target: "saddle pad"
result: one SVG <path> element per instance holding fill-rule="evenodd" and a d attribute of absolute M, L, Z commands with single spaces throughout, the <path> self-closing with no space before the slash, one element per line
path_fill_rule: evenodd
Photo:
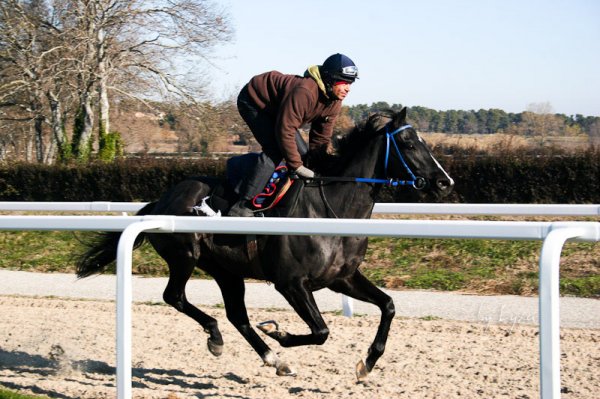
<path fill-rule="evenodd" d="M 286 165 L 280 165 L 275 170 L 271 178 L 265 187 L 263 192 L 254 197 L 252 201 L 252 204 L 257 211 L 266 211 L 276 206 L 285 195 L 294 182 L 295 181 L 289 178 L 288 170 Z"/>

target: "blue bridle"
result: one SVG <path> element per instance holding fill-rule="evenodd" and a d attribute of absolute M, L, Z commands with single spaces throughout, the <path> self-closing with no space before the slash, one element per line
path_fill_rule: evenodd
<path fill-rule="evenodd" d="M 395 130 L 390 132 L 389 129 L 390 124 L 389 123 L 385 126 L 386 132 L 386 152 L 384 162 L 384 170 L 385 176 L 387 176 L 390 154 L 391 142 L 396 153 L 396 154 L 410 177 L 410 180 L 405 180 L 390 178 L 381 179 L 375 178 L 349 177 L 337 177 L 317 176 L 313 178 L 306 179 L 307 181 L 320 182 L 330 182 L 339 181 L 368 183 L 383 184 L 394 187 L 401 186 L 411 186 L 418 190 L 425 188 L 426 184 L 426 180 L 422 177 L 416 177 L 408 165 L 397 144 L 394 136 L 403 131 L 412 127 L 411 125 L 407 124 L 400 127 Z M 297 175 L 291 178 L 299 178 Z"/>
<path fill-rule="evenodd" d="M 412 125 L 407 124 L 402 126 L 391 132 L 389 130 L 389 122 L 386 126 L 386 150 L 384 162 L 384 170 L 385 176 L 387 176 L 390 153 L 390 143 L 392 143 L 398 157 L 410 177 L 410 180 L 392 179 L 359 178 L 354 179 L 358 182 L 372 183 L 385 184 L 389 186 L 411 186 L 416 189 L 420 189 L 424 188 L 426 184 L 426 180 L 421 177 L 416 177 L 407 163 L 398 146 L 394 136 L 403 131 L 412 127 Z"/>

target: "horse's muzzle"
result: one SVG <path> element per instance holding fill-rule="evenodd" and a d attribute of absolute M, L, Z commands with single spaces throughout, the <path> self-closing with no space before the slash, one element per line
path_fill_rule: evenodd
<path fill-rule="evenodd" d="M 454 182 L 453 179 L 449 178 L 438 178 L 436 181 L 436 188 L 442 192 L 447 193 L 451 192 L 454 186 Z"/>

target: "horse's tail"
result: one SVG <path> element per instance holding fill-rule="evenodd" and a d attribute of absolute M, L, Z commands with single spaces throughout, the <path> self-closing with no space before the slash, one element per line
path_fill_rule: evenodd
<path fill-rule="evenodd" d="M 85 252 L 78 257 L 76 264 L 76 271 L 78 278 L 83 278 L 88 277 L 94 274 L 98 274 L 103 272 L 105 268 L 116 260 L 118 244 L 121 236 L 121 232 L 107 232 L 100 233 L 90 242 L 86 244 L 88 248 Z M 138 211 L 136 215 L 148 215 L 157 203 L 153 202 L 148 204 Z M 134 243 L 134 249 L 138 248 L 144 241 L 145 236 L 143 233 L 138 235 Z"/>

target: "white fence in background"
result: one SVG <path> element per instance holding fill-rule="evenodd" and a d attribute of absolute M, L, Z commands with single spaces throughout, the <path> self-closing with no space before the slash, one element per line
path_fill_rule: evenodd
<path fill-rule="evenodd" d="M 397 214 L 480 215 L 497 216 L 501 215 L 522 216 L 600 216 L 600 205 L 596 204 L 573 205 L 567 204 L 475 204 L 414 203 L 376 203 L 372 213 L 379 214 Z M 148 203 L 136 202 L 109 202 L 105 201 L 77 202 L 0 202 L 0 211 L 11 211 L 86 212 L 136 212 Z"/>
<path fill-rule="evenodd" d="M 539 312 L 540 334 L 540 394 L 542 398 L 560 398 L 559 277 L 559 260 L 563 245 L 567 240 L 586 241 L 600 241 L 600 222 L 543 222 L 428 220 L 380 220 L 277 218 L 197 218 L 166 216 L 0 216 L 0 230 L 56 230 L 123 231 L 117 253 L 117 390 L 118 398 L 131 398 L 131 309 L 132 299 L 131 264 L 133 243 L 138 234 L 144 231 L 159 233 L 190 232 L 241 234 L 375 236 L 414 238 L 433 238 L 524 240 L 543 240 L 540 260 Z M 585 216 L 596 216 L 600 214 L 600 205 L 542 205 L 376 204 L 376 213 L 463 214 Z M 112 203 L 102 202 L 80 203 L 28 203 L 0 202 L 0 210 L 75 211 L 134 212 L 144 204 L 138 203 Z"/>

